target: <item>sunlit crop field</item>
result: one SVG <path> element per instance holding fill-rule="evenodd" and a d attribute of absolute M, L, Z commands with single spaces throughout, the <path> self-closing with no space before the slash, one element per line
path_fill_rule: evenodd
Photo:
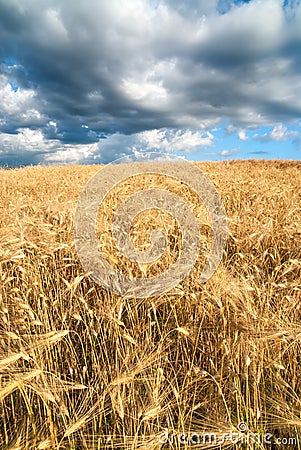
<path fill-rule="evenodd" d="M 168 180 L 140 178 L 135 185 L 118 186 L 98 211 L 98 243 L 112 266 L 137 277 L 150 277 L 163 271 L 178 257 L 181 235 L 173 218 L 157 213 L 137 218 L 132 237 L 139 249 L 148 249 L 150 232 L 160 225 L 169 234 L 168 246 L 161 260 L 153 266 L 129 264 L 115 249 L 108 232 L 111 218 L 118 205 L 131 192 L 156 183 L 181 195 L 193 210 L 198 219 L 203 238 L 202 252 L 195 267 L 181 284 L 161 296 L 138 299 L 120 297 L 105 290 L 85 273 L 75 250 L 73 220 L 77 200 L 86 183 L 101 167 L 95 166 L 31 167 L 0 172 L 0 449 L 161 449 L 163 432 L 170 437 L 163 448 L 284 448 L 301 449 L 301 162 L 259 161 L 232 161 L 217 163 L 198 163 L 199 168 L 209 176 L 221 195 L 228 219 L 229 236 L 221 265 L 205 285 L 199 283 L 200 274 L 211 242 L 210 221 L 194 193 Z M 221 436 L 235 434 L 241 421 L 247 425 L 244 443 L 236 444 Z M 261 436 L 270 432 L 274 444 L 245 442 L 251 433 Z M 192 433 L 213 433 L 212 442 L 188 443 Z M 187 433 L 186 444 L 180 444 L 180 433 Z"/>

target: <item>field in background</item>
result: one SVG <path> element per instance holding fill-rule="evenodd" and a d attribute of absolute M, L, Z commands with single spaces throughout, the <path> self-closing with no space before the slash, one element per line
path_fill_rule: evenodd
<path fill-rule="evenodd" d="M 230 234 L 223 260 L 214 276 L 204 285 L 199 285 L 198 279 L 202 264 L 201 260 L 185 281 L 172 291 L 158 297 L 143 299 L 123 299 L 106 291 L 96 284 L 84 273 L 75 251 L 73 237 L 73 215 L 79 194 L 91 176 L 99 170 L 99 166 L 29 167 L 24 169 L 0 170 L 0 449 L 162 449 L 158 437 L 165 429 L 178 435 L 182 432 L 215 433 L 219 436 L 236 431 L 239 422 L 245 422 L 252 433 L 273 433 L 273 439 L 297 439 L 286 445 L 238 446 L 226 441 L 221 448 L 301 448 L 301 162 L 236 161 L 232 162 L 198 164 L 219 190 L 227 213 Z M 163 266 L 169 264 L 177 250 L 178 230 L 170 218 L 165 218 L 170 236 L 168 251 Z M 137 226 L 136 240 L 139 245 L 148 245 L 149 230 L 143 235 L 143 219 Z M 205 216 L 203 226 L 205 252 L 211 240 Z M 148 267 L 128 268 L 146 276 Z M 108 202 L 101 217 L 110 216 L 112 208 Z M 163 448 L 181 448 L 176 439 Z M 122 189 L 111 197 L 111 203 L 122 197 Z M 117 254 L 108 252 L 113 264 Z M 150 227 L 163 219 L 157 216 Z M 122 261 L 119 266 L 126 271 L 126 262 Z M 163 268 L 161 264 L 154 269 L 156 273 Z M 186 193 L 190 200 L 193 204 L 193 194 Z"/>

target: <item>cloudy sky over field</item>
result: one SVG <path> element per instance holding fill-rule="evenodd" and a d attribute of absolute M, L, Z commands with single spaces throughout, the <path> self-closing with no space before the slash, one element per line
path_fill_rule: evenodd
<path fill-rule="evenodd" d="M 301 159 L 301 0 L 259 0 L 241 1 L 219 0 L 77 0 L 0 0 L 0 165 L 15 166 L 42 163 L 103 163 L 140 150 L 159 150 L 186 156 L 193 160 L 217 160 L 241 158 L 278 158 Z"/>

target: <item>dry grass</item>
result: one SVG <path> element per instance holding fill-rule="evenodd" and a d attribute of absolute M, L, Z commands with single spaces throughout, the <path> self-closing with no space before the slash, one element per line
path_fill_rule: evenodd
<path fill-rule="evenodd" d="M 227 212 L 230 235 L 223 261 L 212 278 L 202 287 L 198 282 L 202 259 L 183 283 L 171 292 L 149 299 L 124 299 L 109 293 L 96 284 L 84 273 L 75 251 L 73 239 L 73 214 L 79 194 L 90 177 L 100 169 L 96 166 L 36 167 L 14 170 L 0 170 L 1 187 L 0 208 L 0 446 L 4 449 L 160 449 L 159 436 L 165 429 L 178 434 L 184 431 L 225 433 L 237 430 L 237 424 L 242 421 L 247 423 L 251 432 L 271 432 L 275 438 L 292 437 L 297 439 L 293 445 L 268 445 L 267 448 L 301 448 L 301 250 L 301 162 L 238 161 L 222 163 L 200 163 L 200 168 L 208 174 L 221 194 Z M 143 235 L 144 220 L 137 221 L 134 237 L 143 248 L 147 248 L 149 232 L 159 222 L 166 220 L 165 227 L 170 234 L 169 245 L 163 264 L 152 267 L 130 267 L 122 260 L 119 267 L 146 276 L 158 272 L 173 260 L 179 233 L 170 217 L 152 216 Z M 101 227 L 127 192 L 127 187 L 108 199 L 99 221 Z M 200 205 L 194 205 L 205 237 L 204 252 L 210 243 L 210 233 Z M 184 198 L 193 205 L 193 194 L 182 190 Z M 221 448 L 246 448 L 226 442 Z M 107 251 L 113 263 L 118 253 Z M 180 448 L 177 440 L 168 448 Z M 263 444 L 257 447 L 250 444 L 247 448 L 266 448 Z"/>

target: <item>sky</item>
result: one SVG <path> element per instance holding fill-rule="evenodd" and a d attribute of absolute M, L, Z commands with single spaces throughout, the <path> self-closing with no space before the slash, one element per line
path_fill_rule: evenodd
<path fill-rule="evenodd" d="M 247 1 L 211 0 L 76 0 L 0 0 L 0 166 L 11 167 L 41 164 L 91 164 L 108 163 L 118 158 L 144 151 L 166 152 L 185 157 L 189 160 L 266 159 L 301 159 L 301 0 L 251 0 Z"/>

